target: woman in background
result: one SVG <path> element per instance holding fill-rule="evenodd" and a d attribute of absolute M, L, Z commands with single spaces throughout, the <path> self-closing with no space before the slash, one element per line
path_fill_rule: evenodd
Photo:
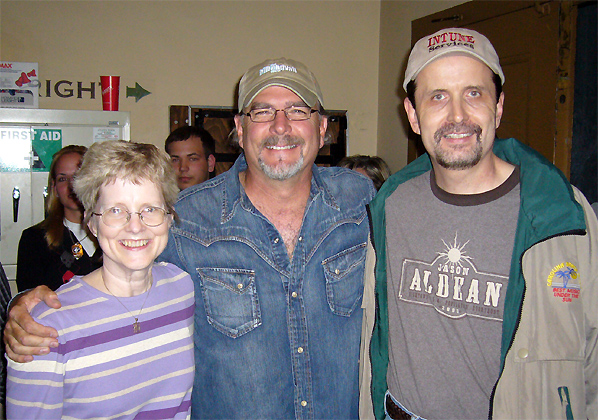
<path fill-rule="evenodd" d="M 16 281 L 19 292 L 44 284 L 54 290 L 70 280 L 73 275 L 85 275 L 101 266 L 101 251 L 82 224 L 83 213 L 82 208 L 72 189 L 72 182 L 74 174 L 79 168 L 87 148 L 79 145 L 68 145 L 54 154 L 48 177 L 48 187 L 49 195 L 46 207 L 47 216 L 44 221 L 23 231 L 18 248 Z"/>
<path fill-rule="evenodd" d="M 74 183 L 74 188 L 85 209 L 85 222 L 103 250 L 103 262 L 100 268 L 84 276 L 74 276 L 72 280 L 58 289 L 62 306 L 58 311 L 41 302 L 32 311 L 35 321 L 58 330 L 58 347 L 26 364 L 8 361 L 7 418 L 12 419 L 89 419 L 93 418 L 120 419 L 189 419 L 194 367 L 193 339 L 194 287 L 190 275 L 170 263 L 153 263 L 167 245 L 169 228 L 174 218 L 174 205 L 178 192 L 175 174 L 167 154 L 152 145 L 115 141 L 93 144 L 86 154 Z"/>
<path fill-rule="evenodd" d="M 354 170 L 368 177 L 372 180 L 377 191 L 379 190 L 382 185 L 391 174 L 390 169 L 386 162 L 381 158 L 377 156 L 355 155 L 353 156 L 345 157 L 339 162 L 337 166 Z"/>

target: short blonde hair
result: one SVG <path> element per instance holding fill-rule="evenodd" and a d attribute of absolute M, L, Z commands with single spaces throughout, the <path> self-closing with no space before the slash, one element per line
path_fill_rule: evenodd
<path fill-rule="evenodd" d="M 119 140 L 102 142 L 93 144 L 85 154 L 80 169 L 76 174 L 73 184 L 73 188 L 85 210 L 85 224 L 89 221 L 92 212 L 95 208 L 99 199 L 99 194 L 101 186 L 118 179 L 138 183 L 143 180 L 148 180 L 155 184 L 161 192 L 166 206 L 166 210 L 175 216 L 174 207 L 179 191 L 176 181 L 176 176 L 167 154 L 151 144 L 137 143 Z"/>

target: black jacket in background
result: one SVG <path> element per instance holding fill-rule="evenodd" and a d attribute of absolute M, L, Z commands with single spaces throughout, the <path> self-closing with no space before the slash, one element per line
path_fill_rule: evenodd
<path fill-rule="evenodd" d="M 85 275 L 98 268 L 102 265 L 102 252 L 99 247 L 91 258 L 84 250 L 83 256 L 76 261 L 72 256 L 71 247 L 75 244 L 68 228 L 64 227 L 62 246 L 56 250 L 50 250 L 44 237 L 45 231 L 39 223 L 23 231 L 18 248 L 16 281 L 19 292 L 44 284 L 54 290 L 64 284 L 63 277 L 68 270 L 77 275 Z M 69 280 L 73 276 L 67 275 Z"/>

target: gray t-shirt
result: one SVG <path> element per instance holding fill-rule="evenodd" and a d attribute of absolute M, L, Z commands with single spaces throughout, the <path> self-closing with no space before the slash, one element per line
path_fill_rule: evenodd
<path fill-rule="evenodd" d="M 488 417 L 490 395 L 499 373 L 503 310 L 519 208 L 519 171 L 517 167 L 512 175 L 500 186 L 486 193 L 473 195 L 454 195 L 441 190 L 436 184 L 432 172 L 426 173 L 399 186 L 386 202 L 389 339 L 389 363 L 387 381 L 390 393 L 411 412 L 427 419 L 479 419 Z"/>

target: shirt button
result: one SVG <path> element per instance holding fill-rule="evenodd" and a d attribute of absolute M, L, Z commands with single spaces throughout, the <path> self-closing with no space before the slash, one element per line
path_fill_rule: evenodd
<path fill-rule="evenodd" d="M 294 291 L 294 293 L 293 291 L 291 295 L 294 299 L 295 298 L 299 295 L 296 294 L 298 293 Z"/>
<path fill-rule="evenodd" d="M 522 348 L 518 350 L 518 354 L 519 358 L 524 359 L 526 359 L 528 357 L 529 353 L 528 349 L 524 348 Z"/>
<path fill-rule="evenodd" d="M 275 245 L 276 244 L 279 242 L 279 238 L 275 238 L 274 241 Z"/>
<path fill-rule="evenodd" d="M 340 272 L 340 270 L 339 269 L 335 269 L 335 273 L 337 276 Z"/>
<path fill-rule="evenodd" d="M 297 352 L 301 354 L 302 352 L 303 354 L 304 349 L 302 347 L 298 347 Z"/>
<path fill-rule="evenodd" d="M 237 283 L 237 287 L 239 290 L 243 289 L 243 284 L 239 283 L 238 285 Z"/>
<path fill-rule="evenodd" d="M 298 239 L 299 242 L 302 242 L 302 238 L 303 240 L 302 236 L 299 236 Z"/>
<path fill-rule="evenodd" d="M 301 401 L 301 406 L 305 407 L 306 405 L 307 407 L 307 401 Z"/>

